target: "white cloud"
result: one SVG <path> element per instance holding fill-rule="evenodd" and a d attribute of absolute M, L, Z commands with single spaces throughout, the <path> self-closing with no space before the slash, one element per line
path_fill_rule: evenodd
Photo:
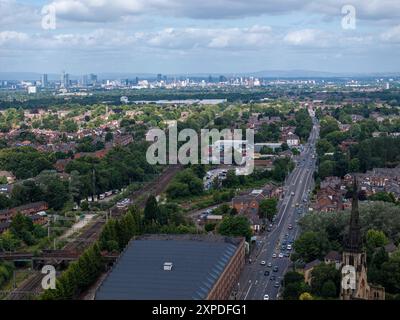
<path fill-rule="evenodd" d="M 114 21 L 127 16 L 133 15 L 150 14 L 162 16 L 181 17 L 200 19 L 225 19 L 240 18 L 252 16 L 285 14 L 293 12 L 314 13 L 340 17 L 342 5 L 351 4 L 356 8 L 357 17 L 361 19 L 395 19 L 400 17 L 400 1 L 396 0 L 285 0 L 204 0 L 199 1 L 195 0 L 91 0 L 53 0 L 60 18 L 76 21 Z"/>
<path fill-rule="evenodd" d="M 381 34 L 381 39 L 385 42 L 396 43 L 400 43 L 400 25 L 398 25 Z"/>
<path fill-rule="evenodd" d="M 30 49 L 55 50 L 53 49 L 96 50 L 102 50 L 111 49 L 115 50 L 133 47 L 138 48 L 168 49 L 175 50 L 208 49 L 221 50 L 227 49 L 244 50 L 257 50 L 261 48 L 265 48 L 270 44 L 277 40 L 269 26 L 257 26 L 247 27 L 249 28 L 167 28 L 154 32 L 141 32 L 131 33 L 109 29 L 99 29 L 92 32 L 84 33 L 61 33 L 57 34 L 49 33 L 39 33 L 31 34 L 12 31 L 5 31 L 0 33 L 0 48 L 2 47 L 11 49 L 16 46 Z"/>
<path fill-rule="evenodd" d="M 29 40 L 29 36 L 27 34 L 13 31 L 3 31 L 1 32 L 0 33 L 0 46 L 12 46 L 18 44 L 18 45 L 25 42 Z"/>
<path fill-rule="evenodd" d="M 14 25 L 20 25 L 18 26 L 29 24 L 36 22 L 40 22 L 40 17 L 38 11 L 34 6 L 30 6 L 26 4 L 17 3 L 15 0 L 0 0 L 0 26 L 5 26 L 10 27 Z"/>
<path fill-rule="evenodd" d="M 289 44 L 298 46 L 309 45 L 317 45 L 317 44 L 321 45 L 326 42 L 321 40 L 326 40 L 321 37 L 324 33 L 318 30 L 314 29 L 304 29 L 302 30 L 298 30 L 290 32 L 284 37 L 284 41 Z"/>

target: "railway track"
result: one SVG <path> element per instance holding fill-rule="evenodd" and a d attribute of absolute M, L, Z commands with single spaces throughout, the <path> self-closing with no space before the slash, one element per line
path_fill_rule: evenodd
<path fill-rule="evenodd" d="M 35 272 L 35 274 L 26 279 L 19 287 L 15 289 L 8 295 L 6 299 L 9 300 L 31 300 L 33 296 L 37 295 L 42 291 L 41 282 L 43 278 L 43 275 L 39 272 Z"/>
<path fill-rule="evenodd" d="M 175 175 L 177 173 L 182 169 L 182 165 L 171 165 L 155 180 L 146 184 L 143 188 L 132 193 L 129 198 L 132 200 L 132 204 L 137 206 L 143 209 L 148 196 L 152 195 L 156 196 L 165 191 L 169 183 Z M 99 217 L 85 229 L 79 237 L 80 238 L 71 242 L 64 246 L 63 250 L 81 253 L 89 246 L 97 240 L 105 223 L 104 219 Z M 34 274 L 22 283 L 20 287 L 11 292 L 7 297 L 7 300 L 26 300 L 42 292 L 41 283 L 43 276 L 40 272 Z M 111 210 L 113 216 L 121 216 L 129 209 L 127 208 L 122 210 L 114 206 Z"/>

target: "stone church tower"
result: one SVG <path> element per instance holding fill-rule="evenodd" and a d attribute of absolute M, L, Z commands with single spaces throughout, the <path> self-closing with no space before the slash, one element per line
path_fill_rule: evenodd
<path fill-rule="evenodd" d="M 359 221 L 358 196 L 358 188 L 356 178 L 354 178 L 353 189 L 352 208 L 351 213 L 349 233 L 345 239 L 344 249 L 342 259 L 342 281 L 340 299 L 345 300 L 361 299 L 366 300 L 385 300 L 385 293 L 384 288 L 375 286 L 368 284 L 367 277 L 367 265 L 366 254 L 363 250 L 361 233 Z M 354 272 L 349 271 L 353 268 Z"/>

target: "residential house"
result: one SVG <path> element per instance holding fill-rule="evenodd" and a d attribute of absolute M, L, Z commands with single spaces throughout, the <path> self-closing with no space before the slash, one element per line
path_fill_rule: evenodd
<path fill-rule="evenodd" d="M 314 268 L 315 267 L 321 264 L 321 260 L 317 259 L 310 262 L 305 265 L 303 270 L 304 278 L 305 283 L 306 283 L 309 285 L 311 285 L 312 275 L 312 271 Z"/>
<path fill-rule="evenodd" d="M 12 172 L 8 171 L 0 171 L 0 178 L 4 178 L 6 179 L 8 184 L 11 184 L 15 182 L 16 178 Z"/>
<path fill-rule="evenodd" d="M 341 268 L 342 262 L 342 254 L 337 251 L 330 251 L 324 258 L 324 262 L 327 264 L 334 264 L 336 269 L 338 270 Z"/>
<path fill-rule="evenodd" d="M 27 216 L 31 216 L 39 212 L 44 211 L 48 209 L 48 205 L 47 202 L 42 201 L 40 202 L 30 203 L 28 204 L 16 207 L 10 209 L 6 209 L 0 210 L 0 222 L 8 221 L 12 219 L 17 213 L 21 213 L 23 215 Z"/>

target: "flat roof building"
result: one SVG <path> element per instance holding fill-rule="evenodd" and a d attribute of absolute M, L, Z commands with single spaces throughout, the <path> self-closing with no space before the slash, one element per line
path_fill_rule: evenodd
<path fill-rule="evenodd" d="M 237 282 L 245 262 L 245 238 L 238 238 L 204 235 L 145 235 L 131 241 L 96 292 L 95 300 L 175 300 L 211 299 L 221 300 L 228 299 L 233 287 Z"/>

